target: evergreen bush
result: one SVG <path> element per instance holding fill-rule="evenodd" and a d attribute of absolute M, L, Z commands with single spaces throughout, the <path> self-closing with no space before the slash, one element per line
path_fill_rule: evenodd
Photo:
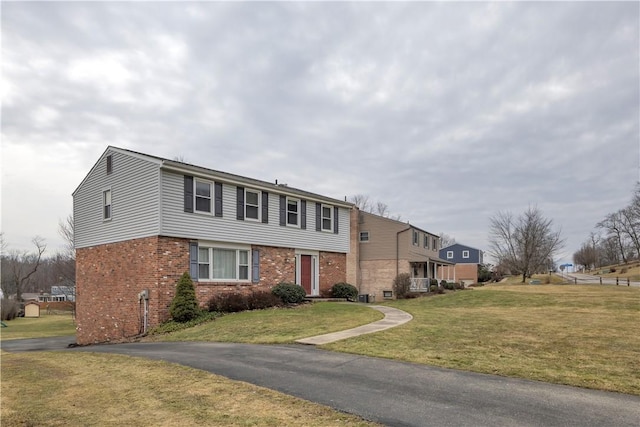
<path fill-rule="evenodd" d="M 306 296 L 306 291 L 300 286 L 295 284 L 282 282 L 275 286 L 271 290 L 272 294 L 280 298 L 284 304 L 297 304 L 302 302 Z"/>
<path fill-rule="evenodd" d="M 192 320 L 198 317 L 200 313 L 196 297 L 195 289 L 189 273 L 185 272 L 178 281 L 175 295 L 170 307 L 170 314 L 173 320 L 180 323 Z"/>
<path fill-rule="evenodd" d="M 358 295 L 358 291 L 356 287 L 348 283 L 340 282 L 333 285 L 331 289 L 331 293 L 332 297 L 337 298 L 345 298 L 351 301 L 355 301 Z"/>

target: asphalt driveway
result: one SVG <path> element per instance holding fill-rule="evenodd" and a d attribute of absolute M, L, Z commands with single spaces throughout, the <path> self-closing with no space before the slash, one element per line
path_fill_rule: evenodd
<path fill-rule="evenodd" d="M 638 426 L 640 418 L 640 397 L 439 368 L 361 356 L 330 352 L 310 346 L 298 345 L 271 346 L 242 344 L 185 342 L 181 343 L 133 343 L 70 348 L 65 351 L 116 353 L 162 360 L 178 363 L 234 379 L 251 383 L 322 404 L 391 426 Z M 64 339 L 57 339 L 48 346 L 43 340 L 2 341 L 2 349 L 8 351 L 26 351 L 30 342 L 33 349 L 64 349 Z"/>

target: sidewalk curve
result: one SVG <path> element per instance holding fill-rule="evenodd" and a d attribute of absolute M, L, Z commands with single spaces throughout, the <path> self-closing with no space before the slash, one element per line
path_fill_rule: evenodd
<path fill-rule="evenodd" d="M 297 343 L 313 345 L 321 345 L 357 336 L 380 331 L 398 326 L 408 322 L 414 318 L 408 313 L 395 308 L 384 306 L 368 306 L 371 308 L 381 312 L 385 315 L 384 319 L 366 325 L 342 331 L 296 340 Z"/>

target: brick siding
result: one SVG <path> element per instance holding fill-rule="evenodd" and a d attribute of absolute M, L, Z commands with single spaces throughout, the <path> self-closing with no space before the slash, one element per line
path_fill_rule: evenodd
<path fill-rule="evenodd" d="M 189 240 L 157 236 L 78 249 L 76 253 L 76 299 L 77 339 L 78 344 L 127 341 L 143 333 L 143 307 L 137 296 L 144 289 L 149 290 L 148 324 L 146 328 L 150 329 L 169 319 L 169 309 L 175 293 L 177 281 L 184 272 L 189 270 Z M 267 290 L 281 282 L 295 282 L 295 249 L 254 246 L 260 253 L 260 283 L 195 282 L 197 296 L 200 306 L 206 307 L 210 298 L 218 293 L 235 292 L 247 293 L 256 290 Z M 319 252 L 320 292 L 327 292 L 335 283 L 346 281 L 346 254 Z"/>

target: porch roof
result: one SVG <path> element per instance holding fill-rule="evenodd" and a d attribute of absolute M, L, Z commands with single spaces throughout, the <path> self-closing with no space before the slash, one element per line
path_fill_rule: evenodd
<path fill-rule="evenodd" d="M 437 264 L 448 265 L 455 265 L 455 263 L 450 261 L 445 260 L 437 257 L 429 257 L 429 261 Z"/>
<path fill-rule="evenodd" d="M 410 254 L 408 261 L 411 263 L 423 263 L 428 261 L 428 262 L 437 264 L 448 265 L 455 265 L 455 263 L 441 259 L 437 257 L 431 257 L 423 255 L 415 254 Z"/>

